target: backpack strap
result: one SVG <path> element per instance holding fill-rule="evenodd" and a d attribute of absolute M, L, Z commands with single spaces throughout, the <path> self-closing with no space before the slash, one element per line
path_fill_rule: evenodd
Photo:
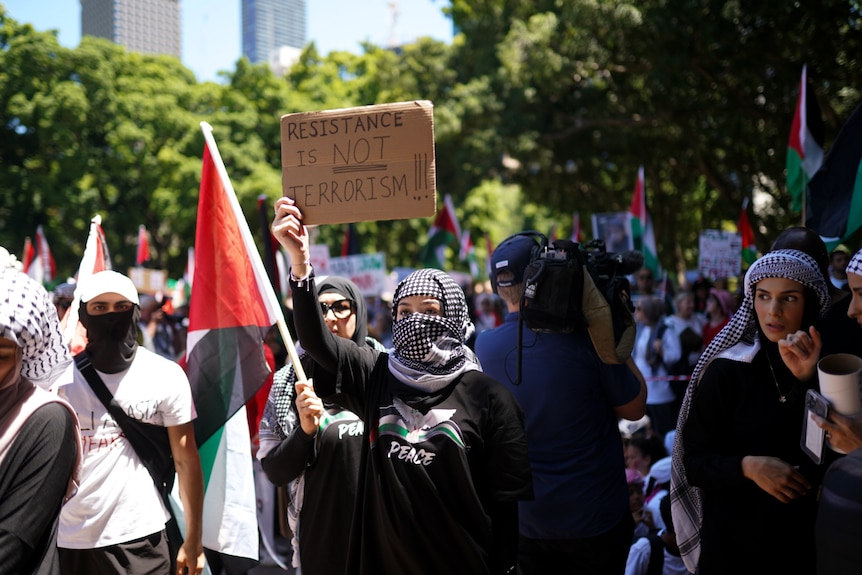
<path fill-rule="evenodd" d="M 171 572 L 175 572 L 177 554 L 183 542 L 183 537 L 171 504 L 169 495 L 174 483 L 175 469 L 167 428 L 136 420 L 127 415 L 107 388 L 91 362 L 88 354 L 85 349 L 74 357 L 75 364 L 97 396 L 120 427 L 125 437 L 149 473 L 170 517 L 165 526 L 168 543 Z"/>
<path fill-rule="evenodd" d="M 124 432 L 127 424 L 128 416 L 117 403 L 112 395 L 96 371 L 91 362 L 88 354 L 85 350 L 75 356 L 74 360 L 78 369 L 84 377 L 98 398 L 116 421 Z"/>
<path fill-rule="evenodd" d="M 166 428 L 135 420 L 128 416 L 107 388 L 91 362 L 86 349 L 75 356 L 74 360 L 77 367 L 97 396 L 120 427 L 124 435 L 147 469 L 160 493 L 164 496 L 173 484 L 173 478 L 166 480 L 162 475 L 166 470 L 158 468 L 168 464 L 163 461 L 155 461 L 150 455 L 157 453 L 163 454 L 161 458 L 171 458 L 170 444 Z M 154 437 L 154 433 L 160 433 L 158 440 Z"/>

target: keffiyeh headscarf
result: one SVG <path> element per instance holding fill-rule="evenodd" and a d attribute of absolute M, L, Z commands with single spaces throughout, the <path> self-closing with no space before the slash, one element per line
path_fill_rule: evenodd
<path fill-rule="evenodd" d="M 474 355 L 464 344 L 474 331 L 474 327 L 469 317 L 464 292 L 447 273 L 435 269 L 421 269 L 412 273 L 400 282 L 393 295 L 393 349 L 389 361 L 389 370 L 398 380 L 407 385 L 430 393 L 445 387 L 463 372 L 479 368 Z M 414 313 L 396 322 L 398 304 L 403 298 L 418 295 L 433 297 L 441 302 L 441 316 Z"/>
<path fill-rule="evenodd" d="M 56 311 L 48 294 L 41 285 L 19 271 L 9 268 L 0 268 L 0 336 L 16 345 L 15 366 L 9 376 L 0 381 L 0 462 L 5 457 L 23 426 L 36 409 L 50 402 L 60 402 L 71 412 L 77 427 L 77 417 L 71 406 L 56 395 L 46 390 L 71 362 L 71 357 L 63 343 Z M 76 470 L 80 461 L 80 438 L 77 432 L 79 453 Z M 70 482 L 68 497 L 74 490 L 74 483 Z"/>
<path fill-rule="evenodd" d="M 845 271 L 849 274 L 851 273 L 853 274 L 862 276 L 862 249 L 861 249 L 855 253 L 848 264 Z"/>
<path fill-rule="evenodd" d="M 758 322 L 754 309 L 754 287 L 762 279 L 779 277 L 792 280 L 812 290 L 818 297 L 818 315 L 823 318 L 831 302 L 824 278 L 815 260 L 802 251 L 786 249 L 768 253 L 754 263 L 746 273 L 744 285 L 744 298 L 739 308 L 728 323 L 703 352 L 694 370 L 679 413 L 672 453 L 671 493 L 672 503 L 672 516 L 678 544 L 685 564 L 689 571 L 695 572 L 700 557 L 700 534 L 702 523 L 702 494 L 700 489 L 689 484 L 683 463 L 683 431 L 690 409 L 692 396 L 705 370 L 716 357 L 724 357 L 750 364 L 760 348 L 758 333 Z"/>
<path fill-rule="evenodd" d="M 55 308 L 47 292 L 36 282 L 21 272 L 8 268 L 0 268 L 0 285 L 2 289 L 0 300 L 0 336 L 14 342 L 22 351 L 22 359 L 20 375 L 33 383 L 47 389 L 53 381 L 71 362 L 71 357 L 63 344 Z"/>

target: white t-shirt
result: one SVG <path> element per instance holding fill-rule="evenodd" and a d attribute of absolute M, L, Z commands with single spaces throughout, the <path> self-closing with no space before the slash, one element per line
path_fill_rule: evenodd
<path fill-rule="evenodd" d="M 148 471 L 123 435 L 119 426 L 110 415 L 82 375 L 73 364 L 60 380 L 71 383 L 60 388 L 59 392 L 75 409 L 79 417 L 84 455 L 79 490 L 62 508 L 58 537 L 58 547 L 74 549 L 89 549 L 127 542 L 161 531 L 169 517 Z M 180 366 L 139 346 L 129 370 L 114 374 L 98 373 L 120 406 L 132 417 L 154 425 L 175 426 L 193 421 L 195 414 L 188 379 Z"/>
<path fill-rule="evenodd" d="M 631 546 L 625 569 L 625 575 L 643 575 L 647 574 L 651 553 L 651 547 L 648 539 L 644 537 L 637 540 Z M 663 549 L 664 558 L 662 575 L 690 575 L 680 556 L 673 555 L 665 549 Z"/>
<path fill-rule="evenodd" d="M 637 366 L 646 380 L 647 392 L 647 404 L 664 404 L 674 401 L 675 395 L 671 387 L 670 380 L 666 379 L 667 371 L 663 363 L 659 363 L 654 370 L 649 364 L 647 359 L 652 331 L 658 327 L 644 324 L 639 324 L 637 331 L 632 355 Z"/>

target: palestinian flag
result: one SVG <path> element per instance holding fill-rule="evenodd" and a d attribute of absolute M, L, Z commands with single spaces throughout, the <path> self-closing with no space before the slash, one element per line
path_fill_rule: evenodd
<path fill-rule="evenodd" d="M 753 229 L 750 224 L 747 213 L 747 208 L 749 199 L 745 197 L 739 218 L 737 229 L 741 238 L 742 260 L 746 264 L 746 268 L 756 261 L 757 257 L 757 248 L 755 242 L 755 237 Z"/>
<path fill-rule="evenodd" d="M 459 257 L 460 261 L 468 263 L 471 275 L 474 279 L 479 277 L 479 269 L 474 247 L 469 232 L 465 230 L 462 234 L 460 244 Z"/>
<path fill-rule="evenodd" d="M 108 249 L 104 232 L 101 226 L 101 216 L 97 215 L 92 218 L 83 255 L 76 276 L 76 285 L 80 285 L 83 280 L 98 272 L 112 269 L 110 254 Z M 86 347 L 86 330 L 79 322 L 78 310 L 80 305 L 80 294 L 76 288 L 72 304 L 62 321 L 64 341 L 70 348 L 73 355 Z"/>
<path fill-rule="evenodd" d="M 631 220 L 631 226 L 635 249 L 641 251 L 644 257 L 644 266 L 653 271 L 653 277 L 657 278 L 661 276 L 652 223 L 646 208 L 645 196 L 644 173 L 643 165 L 638 170 L 638 176 L 629 212 Z"/>
<path fill-rule="evenodd" d="M 460 228 L 450 196 L 446 194 L 444 198 L 444 203 L 442 208 L 437 214 L 428 234 L 428 239 L 419 256 L 419 260 L 424 267 L 431 267 L 444 270 L 445 262 L 445 249 L 447 244 L 458 243 L 461 237 Z"/>
<path fill-rule="evenodd" d="M 141 267 L 146 262 L 150 260 L 150 252 L 147 232 L 144 225 L 140 225 L 138 232 L 138 240 L 136 254 L 136 266 Z"/>
<path fill-rule="evenodd" d="M 25 239 L 25 245 L 22 271 L 41 284 L 49 284 L 53 282 L 56 275 L 56 267 L 55 262 L 43 230 L 41 225 L 37 227 L 35 244 L 32 243 L 29 237 Z"/>
<path fill-rule="evenodd" d="M 265 360 L 263 337 L 274 323 L 284 322 L 280 307 L 215 143 L 210 125 L 203 121 L 201 125 L 205 140 L 194 251 L 193 291 L 189 311 L 189 326 L 185 364 L 197 413 L 194 423 L 205 483 L 203 544 L 205 548 L 219 553 L 224 564 L 243 572 L 257 562 L 259 555 L 257 520 L 248 424 L 244 405 L 265 383 L 271 372 Z"/>
<path fill-rule="evenodd" d="M 807 217 L 806 225 L 817 232 L 825 242 L 829 251 L 848 238 L 862 226 L 862 105 L 858 105 L 845 123 L 831 147 L 820 169 L 809 183 L 809 195 L 810 207 Z"/>
<path fill-rule="evenodd" d="M 41 283 L 41 280 L 34 277 L 35 269 L 31 270 L 31 268 L 40 267 L 32 265 L 36 259 L 36 251 L 31 239 L 28 235 L 24 243 L 22 259 L 22 272 L 26 274 L 30 277 Z"/>
<path fill-rule="evenodd" d="M 790 134 L 786 159 L 787 181 L 787 190 L 791 197 L 791 209 L 796 212 L 802 211 L 806 197 L 806 192 L 808 183 L 820 167 L 823 159 L 823 125 L 819 107 L 814 92 L 808 89 L 806 66 L 803 66 L 800 88 Z"/>
<path fill-rule="evenodd" d="M 196 229 L 193 290 L 189 311 L 189 326 L 186 362 L 198 416 L 195 422 L 196 440 L 200 446 L 215 433 L 264 383 L 270 372 L 264 357 L 262 338 L 278 318 L 278 303 L 214 141 L 208 124 L 201 123 L 207 142 L 204 150 Z"/>

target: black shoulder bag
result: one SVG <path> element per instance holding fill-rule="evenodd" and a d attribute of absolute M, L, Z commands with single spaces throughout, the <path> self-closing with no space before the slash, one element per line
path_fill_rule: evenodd
<path fill-rule="evenodd" d="M 168 434 L 166 427 L 151 424 L 132 418 L 125 413 L 109 391 L 91 363 L 87 351 L 82 351 L 74 357 L 76 365 L 94 392 L 123 431 L 124 435 L 150 474 L 170 516 L 166 526 L 172 572 L 175 571 L 176 556 L 183 541 L 169 498 L 175 480 L 175 467 Z"/>

